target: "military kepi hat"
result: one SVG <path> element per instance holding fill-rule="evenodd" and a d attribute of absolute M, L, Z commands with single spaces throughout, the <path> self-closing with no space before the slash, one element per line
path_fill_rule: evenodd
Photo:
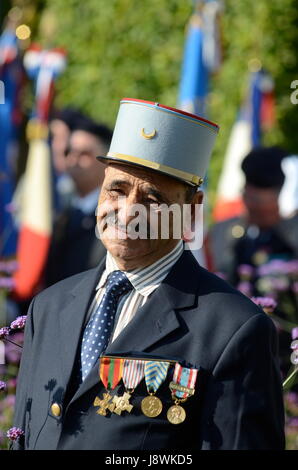
<path fill-rule="evenodd" d="M 136 165 L 160 172 L 195 186 L 201 185 L 208 167 L 208 163 L 219 127 L 214 123 L 199 116 L 153 102 L 128 98 L 123 98 L 121 102 L 109 151 L 106 156 L 96 157 L 103 162 L 107 160 Z"/>

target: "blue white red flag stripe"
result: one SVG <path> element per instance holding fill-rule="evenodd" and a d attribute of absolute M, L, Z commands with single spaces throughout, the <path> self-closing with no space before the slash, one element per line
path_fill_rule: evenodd
<path fill-rule="evenodd" d="M 195 384 L 197 379 L 198 370 L 199 369 L 182 367 L 179 363 L 176 363 L 175 366 L 173 377 L 173 382 L 188 388 L 193 389 L 195 388 Z M 174 395 L 178 398 L 185 398 L 189 396 L 190 395 L 186 392 L 182 392 L 174 389 L 173 390 Z"/>
<path fill-rule="evenodd" d="M 127 390 L 134 389 L 135 389 L 144 377 L 145 371 L 145 361 L 139 360 L 125 360 L 124 362 L 123 373 L 122 379 L 125 386 Z"/>
<path fill-rule="evenodd" d="M 274 107 L 273 91 L 274 85 L 271 76 L 263 70 L 251 73 L 250 85 L 246 99 L 232 128 L 225 156 L 222 170 L 218 185 L 218 192 L 213 214 L 215 221 L 219 221 L 238 216 L 243 213 L 244 208 L 241 195 L 244 182 L 244 178 L 241 169 L 242 160 L 253 147 L 261 145 L 263 131 L 271 127 L 274 121 L 275 112 Z"/>

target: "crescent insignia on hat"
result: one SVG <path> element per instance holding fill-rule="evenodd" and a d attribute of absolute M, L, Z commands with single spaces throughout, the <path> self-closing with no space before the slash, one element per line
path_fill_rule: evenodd
<path fill-rule="evenodd" d="M 156 134 L 156 130 L 154 129 L 151 133 L 147 134 L 146 135 L 145 131 L 143 127 L 141 130 L 141 136 L 144 138 L 149 140 L 150 139 L 154 138 Z"/>

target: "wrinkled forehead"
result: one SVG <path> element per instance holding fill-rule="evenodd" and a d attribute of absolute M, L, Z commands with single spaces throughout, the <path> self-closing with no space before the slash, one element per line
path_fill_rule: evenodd
<path fill-rule="evenodd" d="M 133 185 L 137 184 L 148 185 L 165 190 L 168 189 L 183 189 L 185 185 L 181 182 L 165 175 L 160 174 L 153 170 L 136 166 L 113 162 L 108 164 L 106 171 L 105 178 L 106 181 L 110 181 L 114 179 L 119 179 L 125 181 L 129 184 Z"/>

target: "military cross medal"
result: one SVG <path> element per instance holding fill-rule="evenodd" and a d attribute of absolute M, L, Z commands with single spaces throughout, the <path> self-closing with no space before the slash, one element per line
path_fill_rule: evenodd
<path fill-rule="evenodd" d="M 129 400 L 131 396 L 129 393 L 125 392 L 122 396 L 114 396 L 113 401 L 114 409 L 110 411 L 112 411 L 117 414 L 120 415 L 121 415 L 122 411 L 127 411 L 130 413 L 133 407 L 134 406 L 129 403 Z"/>
<path fill-rule="evenodd" d="M 108 393 L 104 393 L 103 395 L 103 399 L 99 399 L 97 396 L 94 401 L 94 406 L 99 406 L 100 408 L 96 411 L 98 415 L 106 416 L 107 414 L 107 409 L 112 412 L 114 411 L 115 405 L 115 404 L 110 402 L 110 401 L 112 398 L 112 396 Z"/>
<path fill-rule="evenodd" d="M 123 359 L 115 358 L 101 357 L 100 360 L 99 370 L 99 374 L 100 378 L 106 389 L 106 393 L 104 393 L 102 399 L 96 397 L 93 405 L 101 407 L 97 411 L 98 415 L 107 416 L 107 409 L 112 413 L 117 405 L 112 401 L 112 397 L 109 392 L 109 391 L 114 389 L 121 379 L 122 375 L 123 365 Z"/>
<path fill-rule="evenodd" d="M 122 411 L 126 411 L 130 413 L 133 407 L 129 402 L 131 395 L 144 376 L 144 371 L 145 361 L 139 360 L 131 360 L 125 359 L 123 365 L 123 369 L 122 378 L 126 391 L 122 396 L 118 397 L 114 396 L 113 403 L 115 404 L 115 408 L 113 412 L 120 415 Z"/>

